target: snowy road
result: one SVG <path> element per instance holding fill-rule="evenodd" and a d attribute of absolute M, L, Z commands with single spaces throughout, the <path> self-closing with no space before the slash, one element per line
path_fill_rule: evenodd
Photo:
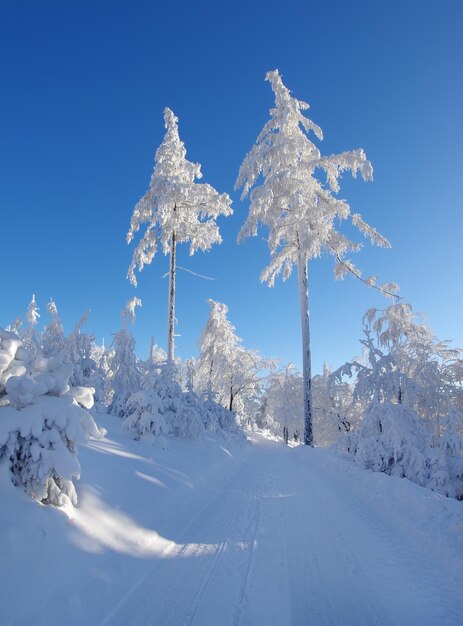
<path fill-rule="evenodd" d="M 399 531 L 364 500 L 347 477 L 335 474 L 321 461 L 320 451 L 304 448 L 292 449 L 255 435 L 251 451 L 233 473 L 211 491 L 207 500 L 191 500 L 184 527 L 152 562 L 99 623 L 110 626 L 140 625 L 310 625 L 370 626 L 374 625 L 439 626 L 462 623 L 463 595 L 456 581 L 441 566 L 438 571 L 424 544 Z"/>

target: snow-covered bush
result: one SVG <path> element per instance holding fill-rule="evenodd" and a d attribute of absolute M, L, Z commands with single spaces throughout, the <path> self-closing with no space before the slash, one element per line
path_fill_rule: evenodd
<path fill-rule="evenodd" d="M 167 427 L 163 415 L 161 398 L 154 389 L 147 389 L 136 393 L 131 396 L 127 402 L 126 408 L 128 415 L 123 424 L 124 429 L 131 433 L 136 440 L 146 434 L 151 434 L 157 437 L 163 434 L 167 434 Z"/>
<path fill-rule="evenodd" d="M 463 438 L 456 431 L 457 424 L 449 424 L 441 437 L 434 441 L 430 436 L 427 424 L 420 420 L 414 410 L 399 403 L 372 403 L 359 429 L 346 434 L 338 440 L 338 449 L 352 455 L 357 462 L 367 469 L 405 478 L 450 497 L 463 498 L 463 460 L 461 456 Z"/>
<path fill-rule="evenodd" d="M 80 467 L 77 457 L 77 443 L 90 436 L 98 438 L 104 434 L 98 428 L 88 410 L 93 404 L 93 389 L 68 386 L 73 366 L 65 360 L 65 351 L 56 357 L 36 359 L 30 367 L 27 353 L 16 336 L 0 329 L 1 348 L 0 352 L 4 366 L 6 362 L 5 353 L 10 362 L 2 373 L 5 405 L 0 407 L 0 458 L 9 464 L 13 482 L 24 488 L 29 495 L 45 503 L 61 505 L 70 500 L 74 505 L 77 501 L 73 480 L 80 477 Z"/>
<path fill-rule="evenodd" d="M 202 435 L 204 428 L 202 423 L 201 414 L 196 403 L 182 391 L 181 387 L 176 378 L 177 374 L 175 366 L 168 362 L 161 367 L 159 375 L 154 381 L 153 390 L 158 396 L 161 402 L 160 412 L 162 413 L 167 429 L 168 434 L 176 437 L 180 437 L 190 439 L 197 439 Z"/>
<path fill-rule="evenodd" d="M 9 378 L 13 376 L 20 376 L 26 373 L 25 359 L 27 358 L 27 353 L 22 347 L 22 342 L 16 334 L 0 328 L 0 406 L 2 403 L 2 399 L 6 393 L 6 384 Z"/>
<path fill-rule="evenodd" d="M 212 397 L 206 397 L 201 400 L 202 418 L 205 429 L 210 432 L 216 432 L 220 430 L 229 433 L 238 434 L 241 430 L 235 414 L 215 401 Z"/>
<path fill-rule="evenodd" d="M 359 429 L 349 433 L 340 440 L 339 447 L 349 453 L 366 468 L 407 478 L 420 485 L 428 487 L 445 495 L 463 499 L 463 418 L 461 404 L 462 382 L 461 351 L 449 348 L 447 342 L 438 341 L 426 327 L 417 321 L 411 306 L 405 303 L 397 303 L 382 311 L 371 309 L 364 317 L 364 338 L 361 342 L 364 348 L 363 356 L 345 365 L 334 374 L 340 382 L 343 375 L 356 375 L 353 398 L 363 413 Z"/>
<path fill-rule="evenodd" d="M 152 372 L 150 388 L 145 389 L 132 395 L 126 403 L 128 416 L 124 422 L 124 428 L 133 434 L 134 438 L 138 439 L 149 432 L 156 437 L 166 435 L 191 439 L 198 439 L 205 431 L 212 432 L 224 431 L 231 433 L 239 433 L 239 428 L 234 414 L 216 402 L 211 395 L 199 395 L 190 388 L 184 391 L 177 379 L 178 374 L 175 366 L 169 362 L 156 365 L 156 373 Z"/>

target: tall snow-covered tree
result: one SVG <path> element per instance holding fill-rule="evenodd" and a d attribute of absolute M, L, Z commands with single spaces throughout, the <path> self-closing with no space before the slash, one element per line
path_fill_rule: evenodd
<path fill-rule="evenodd" d="M 142 270 L 145 265 L 150 264 L 160 245 L 164 254 L 170 256 L 168 311 L 168 360 L 172 362 L 174 355 L 175 291 L 176 267 L 176 248 L 178 243 L 189 242 L 191 256 L 198 250 L 208 251 L 213 244 L 222 242 L 216 220 L 219 215 L 228 215 L 232 213 L 231 200 L 226 193 L 220 194 L 209 184 L 201 184 L 194 181 L 201 178 L 201 165 L 187 161 L 184 143 L 180 140 L 178 130 L 178 117 L 168 107 L 164 111 L 164 120 L 167 131 L 163 141 L 156 153 L 154 169 L 148 190 L 135 207 L 127 237 L 129 244 L 143 224 L 147 224 L 145 231 L 134 252 L 132 262 L 128 271 L 128 279 L 136 286 L 135 269 Z"/>
<path fill-rule="evenodd" d="M 277 70 L 266 73 L 266 78 L 271 84 L 275 97 L 275 106 L 270 112 L 270 120 L 266 123 L 255 144 L 242 163 L 235 188 L 243 188 L 242 199 L 250 193 L 250 208 L 248 217 L 239 234 L 239 240 L 257 234 L 259 223 L 269 229 L 268 242 L 272 260 L 260 277 L 271 286 L 281 272 L 285 281 L 290 275 L 295 264 L 298 269 L 303 351 L 304 423 L 304 443 L 313 446 L 311 384 L 311 358 L 308 297 L 308 261 L 327 251 L 336 259 L 335 274 L 339 278 L 350 272 L 361 278 L 360 272 L 345 255 L 350 251 L 357 251 L 360 246 L 336 230 L 335 221 L 351 218 L 353 224 L 375 244 L 389 246 L 388 242 L 374 229 L 367 225 L 359 214 L 351 215 L 349 204 L 333 195 L 339 191 L 338 179 L 344 171 L 350 171 L 355 176 L 360 173 L 365 180 L 372 179 L 372 166 L 361 149 L 330 156 L 323 157 L 308 135 L 311 130 L 320 141 L 323 137 L 321 129 L 302 113 L 310 105 L 293 97 L 283 83 Z M 325 175 L 326 182 L 322 182 L 317 176 L 318 171 Z M 364 281 L 373 286 L 376 280 L 371 277 Z M 381 290 L 390 291 L 394 286 L 382 285 Z"/>

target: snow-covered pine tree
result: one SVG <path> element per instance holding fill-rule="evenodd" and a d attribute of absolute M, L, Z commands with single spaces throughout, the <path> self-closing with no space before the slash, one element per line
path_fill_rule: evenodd
<path fill-rule="evenodd" d="M 56 304 L 51 298 L 47 305 L 47 309 L 51 319 L 44 331 L 42 337 L 42 348 L 43 356 L 47 358 L 57 355 L 65 346 L 65 338 L 63 326 L 57 310 Z"/>
<path fill-rule="evenodd" d="M 202 177 L 200 165 L 190 162 L 186 159 L 186 149 L 178 134 L 178 119 L 168 107 L 164 111 L 164 120 L 167 131 L 162 143 L 156 152 L 154 169 L 148 190 L 135 207 L 127 237 L 129 244 L 143 224 L 147 224 L 145 232 L 133 253 L 133 259 L 128 271 L 128 277 L 132 284 L 136 285 L 135 269 L 142 270 L 145 265 L 150 264 L 160 245 L 165 255 L 170 254 L 168 310 L 168 360 L 172 361 L 174 356 L 175 290 L 176 268 L 176 248 L 178 243 L 189 242 L 191 256 L 198 250 L 208 251 L 213 244 L 222 242 L 215 219 L 220 215 L 228 215 L 232 213 L 231 200 L 226 193 L 220 194 L 209 184 L 200 184 L 194 181 Z"/>
<path fill-rule="evenodd" d="M 39 308 L 36 302 L 34 293 L 26 311 L 26 320 L 27 324 L 20 335 L 24 347 L 28 350 L 29 358 L 32 361 L 40 357 L 42 352 L 41 347 L 40 337 L 36 329 L 40 317 Z"/>
<path fill-rule="evenodd" d="M 360 271 L 344 256 L 350 251 L 358 250 L 360 246 L 335 229 L 335 220 L 351 218 L 354 225 L 375 244 L 389 246 L 388 242 L 374 229 L 367 225 L 358 214 L 351 215 L 348 203 L 334 196 L 339 190 L 338 178 L 348 169 L 355 176 L 359 171 L 365 180 L 372 179 L 372 166 L 361 149 L 330 156 L 323 157 L 307 135 L 312 130 L 320 141 L 323 137 L 321 129 L 301 113 L 310 106 L 293 97 L 283 83 L 277 70 L 267 73 L 266 80 L 270 81 L 275 97 L 275 107 L 270 111 L 271 117 L 264 127 L 255 144 L 242 163 L 235 188 L 243 187 L 242 199 L 250 193 L 251 204 L 248 218 L 240 231 L 239 240 L 257 233 L 259 223 L 269 229 L 268 242 L 272 259 L 260 278 L 272 286 L 278 274 L 282 272 L 284 281 L 290 276 L 294 265 L 298 268 L 303 352 L 304 420 L 304 443 L 313 446 L 312 421 L 311 366 L 308 295 L 308 261 L 319 256 L 325 251 L 333 255 L 336 260 L 335 274 L 340 279 L 348 271 L 360 278 Z M 318 170 L 326 174 L 326 186 L 315 176 Z M 382 285 L 380 289 L 387 292 L 394 289 L 395 285 Z M 374 287 L 374 277 L 364 281 Z M 258 184 L 261 175 L 264 182 Z"/>
<path fill-rule="evenodd" d="M 94 375 L 97 367 L 92 355 L 94 347 L 95 337 L 94 335 L 83 332 L 82 329 L 88 318 L 89 310 L 83 314 L 73 330 L 66 338 L 65 342 L 66 358 L 72 365 L 72 372 L 70 382 L 72 386 L 92 386 Z"/>
<path fill-rule="evenodd" d="M 77 457 L 77 444 L 89 436 L 99 438 L 103 435 L 87 411 L 93 404 L 93 389 L 70 386 L 69 381 L 73 366 L 65 360 L 65 352 L 61 351 L 56 357 L 32 359 L 27 349 L 23 348 L 17 335 L 0 329 L 0 461 L 5 461 L 10 469 L 12 480 L 15 484 L 24 488 L 29 495 L 47 504 L 63 505 L 70 500 L 74 504 L 78 501 L 72 479 L 79 478 L 80 466 Z"/>
<path fill-rule="evenodd" d="M 127 304 L 122 313 L 122 329 L 115 335 L 112 343 L 113 353 L 110 359 L 107 380 L 108 396 L 110 400 L 109 412 L 120 417 L 127 417 L 127 402 L 130 397 L 140 389 L 140 377 L 135 352 L 135 341 L 132 335 L 127 329 L 127 317 L 130 317 L 133 324 L 135 317 L 135 307 L 142 305 L 141 300 L 135 296 Z"/>

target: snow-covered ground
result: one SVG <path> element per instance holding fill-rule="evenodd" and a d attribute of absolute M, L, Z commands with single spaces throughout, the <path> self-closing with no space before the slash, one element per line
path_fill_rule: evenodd
<path fill-rule="evenodd" d="M 105 415 L 98 421 L 109 431 L 106 438 L 79 448 L 83 479 L 77 484 L 79 506 L 65 511 L 39 505 L 13 487 L 3 467 L 0 483 L 0 625 L 181 625 L 364 625 L 383 624 L 440 626 L 463 623 L 463 505 L 403 480 L 367 472 L 325 450 L 286 446 L 255 433 L 245 442 L 227 440 L 215 435 L 200 442 L 169 440 L 169 448 L 132 441 L 121 430 L 121 420 Z"/>

